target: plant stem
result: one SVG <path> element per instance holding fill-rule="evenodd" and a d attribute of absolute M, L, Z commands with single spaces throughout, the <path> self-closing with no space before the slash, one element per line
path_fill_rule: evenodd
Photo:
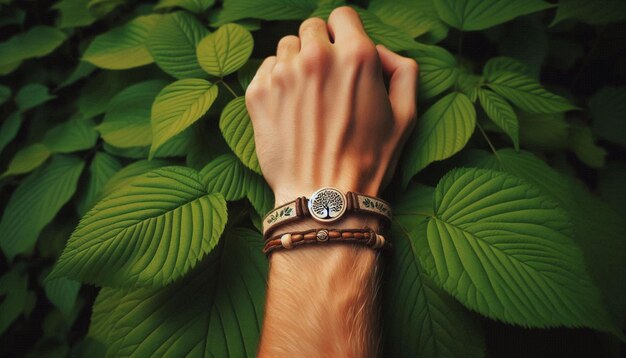
<path fill-rule="evenodd" d="M 495 148 L 482 127 L 479 123 L 480 122 L 476 122 L 476 125 L 479 129 L 481 133 L 485 139 L 495 156 L 498 157 L 497 152 Z"/>
<path fill-rule="evenodd" d="M 218 83 L 221 83 L 235 98 L 239 97 L 233 89 L 222 79 L 218 80 Z"/>

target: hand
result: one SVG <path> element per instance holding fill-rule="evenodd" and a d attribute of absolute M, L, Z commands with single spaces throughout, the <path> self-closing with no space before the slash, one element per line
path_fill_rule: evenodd
<path fill-rule="evenodd" d="M 414 60 L 397 55 L 381 45 L 375 46 L 366 33 L 356 11 L 348 6 L 336 8 L 329 16 L 328 25 L 320 18 L 311 18 L 304 21 L 299 30 L 299 36 L 284 36 L 278 44 L 276 56 L 266 57 L 246 91 L 246 104 L 253 124 L 257 155 L 265 178 L 275 194 L 276 206 L 304 195 L 308 196 L 320 187 L 333 186 L 343 191 L 354 191 L 374 195 L 389 181 L 397 163 L 399 152 L 415 123 L 416 113 L 415 95 L 418 69 Z M 390 75 L 390 90 L 387 94 L 382 71 Z"/>

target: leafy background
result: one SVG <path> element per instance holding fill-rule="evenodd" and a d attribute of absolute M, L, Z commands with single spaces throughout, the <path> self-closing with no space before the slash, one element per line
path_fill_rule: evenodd
<path fill-rule="evenodd" d="M 281 36 L 296 33 L 300 21 L 310 16 L 325 17 L 344 1 L 316 0 L 82 0 L 34 1 L 0 0 L 0 106 L 1 204 L 0 351 L 3 356 L 254 356 L 262 322 L 268 262 L 261 253 L 260 218 L 275 204 L 260 171 L 244 99 L 245 89 L 263 58 L 271 54 Z M 453 357 L 494 356 L 575 356 L 618 357 L 624 350 L 626 268 L 624 163 L 626 102 L 626 2 L 581 0 L 366 0 L 352 2 L 372 39 L 420 63 L 419 124 L 405 149 L 393 183 L 382 195 L 392 202 L 396 216 L 390 235 L 395 244 L 392 258 L 386 261 L 383 287 L 385 356 Z"/>

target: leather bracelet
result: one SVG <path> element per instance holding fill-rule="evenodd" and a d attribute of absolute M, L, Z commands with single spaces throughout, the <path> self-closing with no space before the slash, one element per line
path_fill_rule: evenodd
<path fill-rule="evenodd" d="M 353 243 L 360 244 L 373 249 L 381 249 L 388 253 L 392 245 L 382 235 L 378 234 L 372 229 L 368 227 L 364 229 L 331 229 L 321 228 L 282 234 L 273 237 L 266 241 L 262 252 L 269 256 L 271 252 L 282 249 L 292 249 L 300 245 L 313 244 L 336 243 Z"/>
<path fill-rule="evenodd" d="M 291 222 L 304 218 L 310 217 L 319 222 L 324 223 L 328 223 L 336 221 L 343 217 L 345 213 L 349 213 L 354 212 L 374 215 L 382 219 L 381 226 L 381 230 L 387 227 L 391 224 L 392 214 L 390 205 L 384 200 L 364 194 L 353 192 L 349 192 L 345 195 L 335 188 L 327 187 L 318 190 L 311 195 L 311 200 L 305 197 L 301 197 L 275 208 L 263 217 L 263 236 L 266 241 L 271 233 L 278 227 Z"/>

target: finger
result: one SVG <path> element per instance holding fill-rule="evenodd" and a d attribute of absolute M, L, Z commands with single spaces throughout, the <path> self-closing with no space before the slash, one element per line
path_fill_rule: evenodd
<path fill-rule="evenodd" d="M 412 59 L 398 55 L 380 44 L 376 46 L 381 62 L 383 71 L 390 76 L 389 93 L 389 98 L 394 116 L 399 121 L 405 124 L 414 119 L 416 114 L 416 95 L 418 68 L 417 63 Z"/>
<path fill-rule="evenodd" d="M 289 35 L 282 38 L 279 42 L 277 46 L 277 62 L 287 61 L 289 60 L 299 53 L 301 44 L 300 40 L 297 36 Z"/>
<path fill-rule="evenodd" d="M 348 6 L 342 6 L 333 10 L 329 16 L 328 21 L 328 29 L 335 43 L 345 41 L 349 41 L 353 39 L 355 35 L 358 36 L 367 36 L 359 15 L 354 9 Z"/>
<path fill-rule="evenodd" d="M 323 19 L 316 17 L 305 19 L 301 25 L 299 29 L 299 35 L 301 43 L 301 48 L 304 49 L 308 44 L 315 43 L 330 44 L 327 26 Z"/>

